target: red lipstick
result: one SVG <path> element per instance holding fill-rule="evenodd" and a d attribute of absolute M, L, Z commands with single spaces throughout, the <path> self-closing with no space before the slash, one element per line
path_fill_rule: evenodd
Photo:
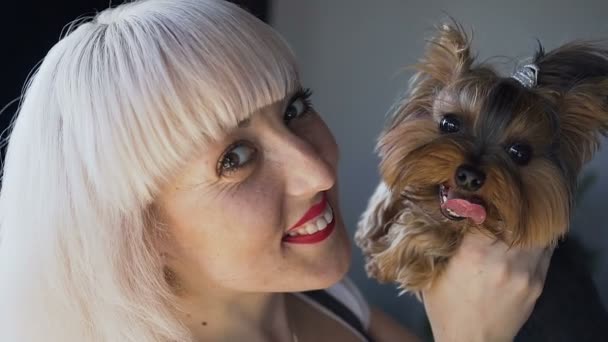
<path fill-rule="evenodd" d="M 323 193 L 322 198 L 320 202 L 314 205 L 304 214 L 300 220 L 290 228 L 289 228 L 287 232 L 298 228 L 306 223 L 322 214 L 325 210 L 328 204 L 325 192 Z"/>
<path fill-rule="evenodd" d="M 301 235 L 287 235 L 291 231 L 301 227 L 310 221 L 318 218 L 325 213 L 329 204 L 325 192 L 320 202 L 314 205 L 303 215 L 301 219 L 288 230 L 287 233 L 283 238 L 283 242 L 306 244 L 316 243 L 324 240 L 331 235 L 335 227 L 335 214 L 332 214 L 331 222 L 327 222 L 327 225 L 321 230 L 319 230 L 311 234 Z"/>
<path fill-rule="evenodd" d="M 292 243 L 307 244 L 312 244 L 320 242 L 324 240 L 330 236 L 333 231 L 335 227 L 335 215 L 332 220 L 326 227 L 326 228 L 313 234 L 307 235 L 290 236 L 288 235 L 283 238 L 284 242 Z"/>

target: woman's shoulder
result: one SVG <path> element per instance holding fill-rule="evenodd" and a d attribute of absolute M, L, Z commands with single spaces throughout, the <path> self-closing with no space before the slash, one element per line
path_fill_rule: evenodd
<path fill-rule="evenodd" d="M 370 308 L 366 300 L 353 282 L 350 279 L 346 278 L 328 288 L 297 293 L 293 294 L 316 311 L 332 319 L 330 320 L 336 323 L 333 328 L 325 330 L 337 332 L 343 329 L 350 331 L 351 337 L 356 336 L 358 341 L 372 341 L 368 334 L 368 329 L 370 325 Z"/>
<path fill-rule="evenodd" d="M 415 335 L 405 327 L 399 323 L 392 317 L 378 308 L 370 306 L 359 289 L 350 278 L 345 278 L 341 281 L 328 289 L 326 291 L 339 300 L 353 312 L 357 315 L 370 339 L 376 341 L 420 341 Z"/>
<path fill-rule="evenodd" d="M 369 304 L 360 291 L 350 278 L 346 277 L 339 282 L 327 289 L 326 292 L 340 302 L 356 316 L 361 323 L 364 329 L 368 330 L 370 324 L 371 312 Z"/>
<path fill-rule="evenodd" d="M 364 341 L 418 341 L 415 335 L 389 315 L 378 309 L 370 306 L 360 290 L 351 279 L 345 278 L 327 289 L 321 290 L 309 291 L 297 294 L 297 296 L 312 304 L 329 315 L 340 321 Z"/>

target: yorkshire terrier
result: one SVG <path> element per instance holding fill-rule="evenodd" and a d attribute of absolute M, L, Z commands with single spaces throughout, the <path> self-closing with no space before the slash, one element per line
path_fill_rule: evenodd
<path fill-rule="evenodd" d="M 409 95 L 395 107 L 394 114 L 378 141 L 381 181 L 359 223 L 356 240 L 367 258 L 367 272 L 379 281 L 395 281 L 406 291 L 417 292 L 429 285 L 439 276 L 467 231 L 483 231 L 513 246 L 551 246 L 568 231 L 578 174 L 599 147 L 601 135 L 608 136 L 608 50 L 590 42 L 572 42 L 549 52 L 540 47 L 531 62 L 519 68 L 512 77 L 502 77 L 489 65 L 474 63 L 469 39 L 460 25 L 445 24 L 428 44 L 424 58 L 416 65 L 417 73 L 412 80 Z"/>
<path fill-rule="evenodd" d="M 508 77 L 501 76 L 491 65 L 475 63 L 468 36 L 460 25 L 453 22 L 439 27 L 436 36 L 428 42 L 425 55 L 415 67 L 417 72 L 411 80 L 409 93 L 394 107 L 394 112 L 378 141 L 381 181 L 361 218 L 355 238 L 365 257 L 367 273 L 381 282 L 396 282 L 403 292 L 419 293 L 439 277 L 467 231 L 483 232 L 512 246 L 547 247 L 561 241 L 553 257 L 543 292 L 530 318 L 518 336 L 517 341 L 595 341 L 608 338 L 608 315 L 602 305 L 590 274 L 568 256 L 576 252 L 576 242 L 560 239 L 567 233 L 575 199 L 577 180 L 582 168 L 599 148 L 602 136 L 608 135 L 608 50 L 593 42 L 572 42 L 546 53 L 541 45 L 533 58 Z"/>
<path fill-rule="evenodd" d="M 407 96 L 395 106 L 394 112 L 378 141 L 381 181 L 359 223 L 355 238 L 365 257 L 367 273 L 382 282 L 396 282 L 404 292 L 418 293 L 440 276 L 450 258 L 454 254 L 466 231 L 481 231 L 512 246 L 543 247 L 554 245 L 568 231 L 578 177 L 584 165 L 599 148 L 601 137 L 608 135 L 608 50 L 593 42 L 571 42 L 547 53 L 541 45 L 533 58 L 509 77 L 501 76 L 491 65 L 475 63 L 468 36 L 459 24 L 452 23 L 439 26 L 437 35 L 428 43 L 425 55 L 416 66 Z"/>

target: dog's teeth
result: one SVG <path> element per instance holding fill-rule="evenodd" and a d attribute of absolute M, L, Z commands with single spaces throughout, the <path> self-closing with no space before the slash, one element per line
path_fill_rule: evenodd
<path fill-rule="evenodd" d="M 446 208 L 447 212 L 451 215 L 457 217 L 461 217 L 461 216 L 455 213 L 455 212 L 448 208 Z"/>

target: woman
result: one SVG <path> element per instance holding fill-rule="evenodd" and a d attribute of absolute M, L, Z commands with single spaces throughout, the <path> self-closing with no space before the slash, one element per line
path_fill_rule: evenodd
<path fill-rule="evenodd" d="M 227 2 L 204 0 L 149 0 L 122 5 L 74 25 L 63 39 L 53 47 L 30 80 L 9 141 L 0 200 L 0 303 L 0 341 L 281 341 L 362 340 L 367 334 L 379 341 L 415 339 L 409 332 L 376 309 L 369 310 L 354 287 L 344 277 L 350 264 L 350 244 L 339 209 L 336 180 L 338 153 L 333 137 L 310 103 L 310 92 L 301 86 L 292 53 L 278 35 L 262 22 Z M 549 252 L 512 250 L 479 236 L 469 236 L 442 280 L 423 295 L 437 341 L 510 340 L 523 324 L 541 290 Z M 334 294 L 328 299 L 348 313 L 338 314 L 314 294 Z M 327 292 L 306 292 L 330 288 Z"/>

